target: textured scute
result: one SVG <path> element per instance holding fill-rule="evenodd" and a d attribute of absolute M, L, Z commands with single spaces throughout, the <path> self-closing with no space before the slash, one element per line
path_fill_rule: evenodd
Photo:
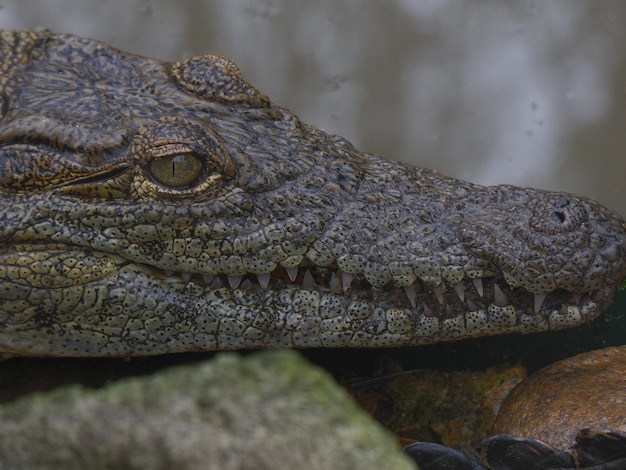
<path fill-rule="evenodd" d="M 485 187 L 440 175 L 435 171 L 393 162 L 356 150 L 349 142 L 301 122 L 293 113 L 274 104 L 245 79 L 232 60 L 212 53 L 170 64 L 125 53 L 99 41 L 42 31 L 0 33 L 0 88 L 2 99 L 0 126 L 0 349 L 16 353 L 54 355 L 137 355 L 197 350 L 298 346 L 399 346 L 513 332 L 530 332 L 567 327 L 593 319 L 611 302 L 613 291 L 626 274 L 626 234 L 623 218 L 590 200 L 567 194 L 506 186 Z"/>

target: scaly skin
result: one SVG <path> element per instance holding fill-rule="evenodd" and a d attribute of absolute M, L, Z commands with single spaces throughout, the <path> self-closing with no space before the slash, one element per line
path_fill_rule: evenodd
<path fill-rule="evenodd" d="M 626 235 L 623 218 L 592 201 L 567 194 L 506 186 L 484 187 L 356 151 L 348 142 L 307 125 L 249 85 L 231 61 L 213 54 L 171 64 L 127 54 L 92 40 L 42 31 L 1 33 L 2 100 L 0 128 L 0 349 L 13 354 L 72 356 L 128 356 L 200 350 L 297 346 L 395 347 L 509 332 L 531 332 L 571 326 L 591 319 L 610 303 L 615 288 L 626 273 Z"/>

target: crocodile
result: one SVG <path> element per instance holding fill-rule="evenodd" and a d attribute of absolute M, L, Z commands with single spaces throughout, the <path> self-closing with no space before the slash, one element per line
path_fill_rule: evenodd
<path fill-rule="evenodd" d="M 40 30 L 0 32 L 0 351 L 16 355 L 63 356 L 138 356 L 190 351 L 285 347 L 396 347 L 515 332 L 527 333 L 569 327 L 591 320 L 610 304 L 615 290 L 626 274 L 626 225 L 618 214 L 585 197 L 508 185 L 484 186 L 448 177 L 433 170 L 390 161 L 357 150 L 344 139 L 309 126 L 248 83 L 232 60 L 214 53 L 170 63 L 126 53 L 95 40 Z"/>

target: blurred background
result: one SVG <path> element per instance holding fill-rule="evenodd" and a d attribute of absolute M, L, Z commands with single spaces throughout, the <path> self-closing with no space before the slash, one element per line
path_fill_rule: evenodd
<path fill-rule="evenodd" d="M 624 129 L 626 122 L 626 3 L 621 1 L 559 0 L 549 2 L 533 1 L 365 0 L 227 0 L 220 1 L 118 0 L 24 0 L 0 3 L 0 27 L 7 29 L 45 28 L 99 39 L 126 51 L 173 61 L 208 52 L 225 53 L 237 62 L 247 79 L 279 105 L 289 108 L 308 123 L 345 137 L 362 150 L 436 169 L 446 174 L 484 184 L 506 183 L 572 192 L 593 198 L 625 214 L 623 181 L 626 170 Z"/>

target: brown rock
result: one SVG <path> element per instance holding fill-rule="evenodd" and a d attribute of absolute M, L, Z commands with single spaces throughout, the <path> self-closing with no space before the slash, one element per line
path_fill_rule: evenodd
<path fill-rule="evenodd" d="M 578 355 L 553 364 L 537 372 L 518 385 L 507 398 L 503 404 L 494 425 L 494 433 L 499 434 L 508 434 L 539 439 L 557 448 L 564 449 L 570 448 L 578 431 L 586 427 L 602 427 L 626 432 L 626 346 L 608 348 Z"/>
<path fill-rule="evenodd" d="M 380 422 L 397 435 L 403 445 L 416 441 L 438 442 L 450 447 L 465 447 L 488 437 L 500 405 L 515 385 L 525 377 L 525 369 L 518 366 L 514 367 L 500 366 L 479 372 L 473 371 L 440 372 L 432 371 L 407 371 L 392 375 L 386 380 L 383 376 L 377 380 L 366 380 L 361 385 L 353 384 L 350 388 L 360 404 L 367 409 Z"/>

